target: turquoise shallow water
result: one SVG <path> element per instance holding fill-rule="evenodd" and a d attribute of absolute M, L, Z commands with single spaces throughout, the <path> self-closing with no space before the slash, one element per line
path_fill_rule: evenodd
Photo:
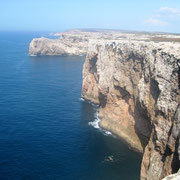
<path fill-rule="evenodd" d="M 127 146 L 122 143 L 116 138 L 106 135 L 98 129 L 96 129 L 88 124 L 96 119 L 97 108 L 84 101 L 80 100 L 82 81 L 82 69 L 85 57 L 28 57 L 28 47 L 30 42 L 33 37 L 45 36 L 46 33 L 8 32 L 0 32 L 0 124 L 0 180 L 98 180 L 134 180 L 139 179 L 139 174 L 141 157 L 127 148 Z"/>

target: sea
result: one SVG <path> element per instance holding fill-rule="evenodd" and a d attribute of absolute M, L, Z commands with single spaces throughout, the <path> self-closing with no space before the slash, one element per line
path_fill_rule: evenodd
<path fill-rule="evenodd" d="M 48 32 L 0 32 L 0 180 L 138 180 L 140 172 L 141 156 L 130 149 L 116 137 L 110 133 L 99 128 L 98 123 L 98 107 L 86 101 L 81 98 L 82 78 L 82 71 L 85 58 L 76 56 L 72 57 L 48 56 L 29 56 L 28 52 L 29 48 L 29 44 L 33 38 L 37 38 L 42 36 L 49 37 Z"/>

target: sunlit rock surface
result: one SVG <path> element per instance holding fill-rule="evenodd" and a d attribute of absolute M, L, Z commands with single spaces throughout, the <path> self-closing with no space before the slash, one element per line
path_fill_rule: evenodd
<path fill-rule="evenodd" d="M 158 180 L 178 170 L 180 153 L 179 148 L 180 122 L 180 108 L 179 104 L 180 100 L 179 79 L 180 73 L 179 65 L 180 57 L 180 44 L 178 43 L 145 41 L 123 40 L 111 41 L 97 40 L 91 42 L 84 66 L 83 71 L 83 79 L 82 96 L 86 99 L 100 104 L 99 115 L 101 119 L 100 124 L 101 127 L 110 131 L 115 134 L 128 144 L 131 148 L 144 153 L 142 162 L 141 173 L 141 179 Z"/>

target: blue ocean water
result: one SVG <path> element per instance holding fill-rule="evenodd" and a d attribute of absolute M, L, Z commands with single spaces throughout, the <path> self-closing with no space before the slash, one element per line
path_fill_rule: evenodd
<path fill-rule="evenodd" d="M 80 99 L 82 82 L 82 69 L 85 57 L 28 57 L 28 50 L 29 44 L 32 38 L 48 35 L 44 33 L 13 32 L 0 32 L 0 180 L 134 180 L 139 179 L 139 174 L 141 157 L 131 150 L 118 139 L 112 136 L 108 136 L 88 124 L 95 120 L 97 111 L 96 107 Z"/>

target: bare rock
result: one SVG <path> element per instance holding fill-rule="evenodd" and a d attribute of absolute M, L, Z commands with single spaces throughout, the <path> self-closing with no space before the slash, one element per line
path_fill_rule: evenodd
<path fill-rule="evenodd" d="M 161 180 L 179 180 L 180 178 L 180 171 L 178 171 L 178 173 L 173 174 L 166 177 Z"/>
<path fill-rule="evenodd" d="M 110 131 L 115 134 L 135 150 L 143 153 L 143 157 L 141 169 L 141 179 L 154 180 L 160 179 L 176 171 L 179 165 L 179 107 L 179 67 L 178 62 L 180 58 L 180 44 L 167 42 L 154 42 L 119 40 L 115 41 L 95 40 L 91 42 L 84 66 L 83 71 L 83 80 L 82 95 L 84 98 L 100 104 L 99 113 L 101 127 Z"/>

